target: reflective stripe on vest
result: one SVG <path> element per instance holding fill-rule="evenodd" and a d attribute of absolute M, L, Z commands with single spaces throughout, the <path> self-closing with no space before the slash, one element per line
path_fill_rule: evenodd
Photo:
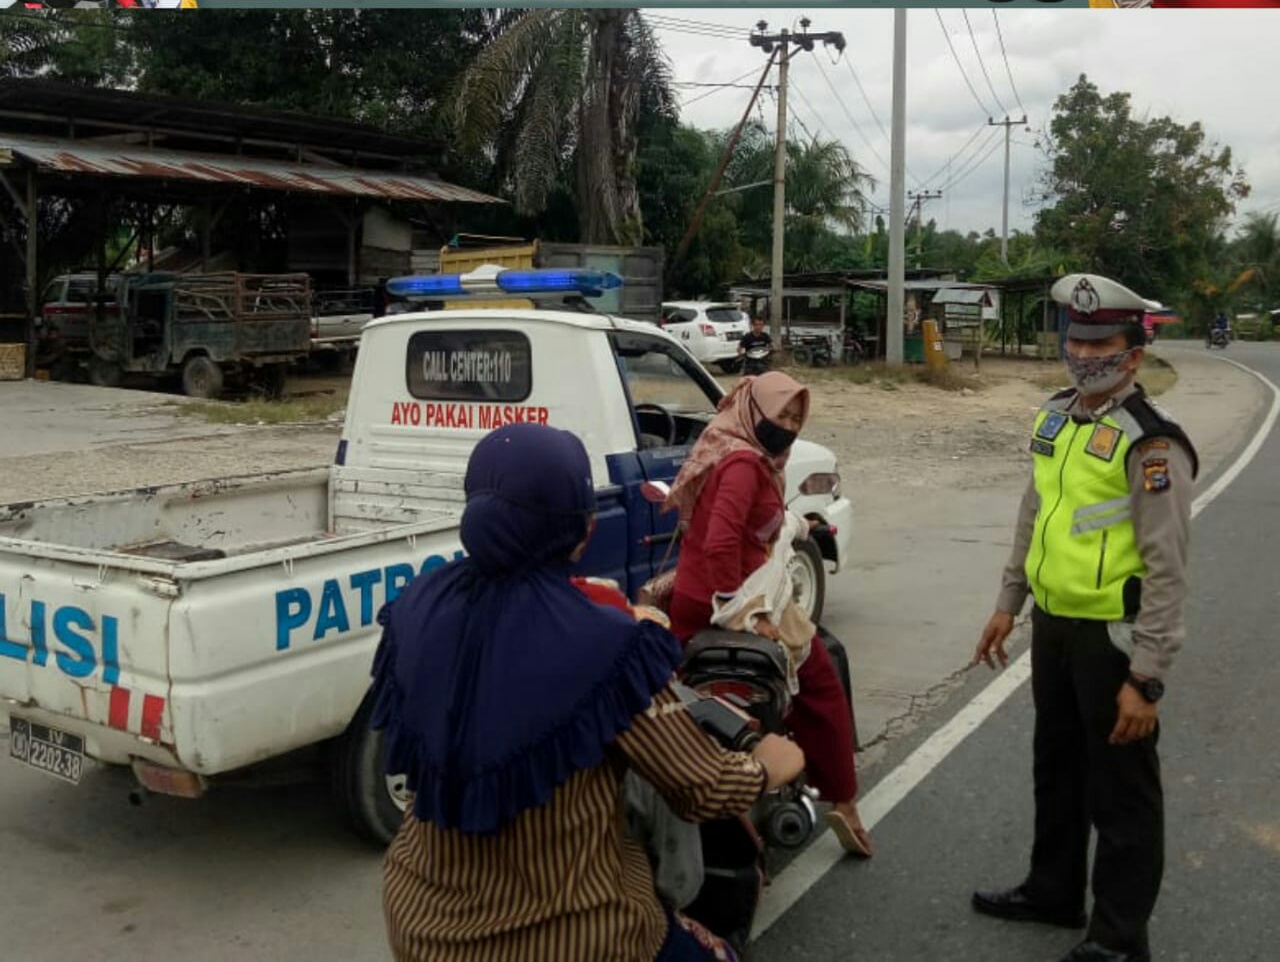
<path fill-rule="evenodd" d="M 1035 486 L 1040 500 L 1026 566 L 1027 578 L 1038 606 L 1056 616 L 1108 621 L 1125 618 L 1125 584 L 1132 578 L 1146 575 L 1132 526 L 1127 461 L 1130 448 L 1145 435 L 1134 416 L 1117 407 L 1096 422 L 1078 423 L 1065 414 L 1068 400 L 1054 398 L 1035 418 L 1032 442 Z"/>

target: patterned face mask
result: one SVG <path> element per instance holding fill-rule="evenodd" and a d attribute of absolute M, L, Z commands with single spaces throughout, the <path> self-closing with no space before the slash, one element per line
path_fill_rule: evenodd
<path fill-rule="evenodd" d="M 1092 395 L 1108 393 L 1121 385 L 1130 373 L 1121 367 L 1132 354 L 1132 350 L 1127 350 L 1120 353 L 1096 357 L 1079 357 L 1066 353 L 1066 364 L 1069 375 L 1075 388 L 1083 394 Z"/>

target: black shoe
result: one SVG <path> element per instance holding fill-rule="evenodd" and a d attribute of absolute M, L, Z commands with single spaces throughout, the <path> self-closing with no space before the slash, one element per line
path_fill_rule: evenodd
<path fill-rule="evenodd" d="M 1014 921 L 1032 921 L 1072 929 L 1084 928 L 1087 922 L 1085 914 L 1082 909 L 1038 903 L 1027 896 L 1021 885 L 1012 889 L 995 891 L 974 891 L 972 898 L 972 906 L 978 913 Z"/>
<path fill-rule="evenodd" d="M 1080 943 L 1062 958 L 1061 962 L 1150 962 L 1151 957 L 1148 951 L 1132 952 L 1109 949 L 1099 943 L 1089 940 Z"/>

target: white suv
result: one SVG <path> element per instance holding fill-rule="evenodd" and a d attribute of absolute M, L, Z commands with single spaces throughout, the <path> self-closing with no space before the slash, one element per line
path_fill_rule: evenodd
<path fill-rule="evenodd" d="M 675 301 L 662 303 L 662 328 L 679 340 L 703 364 L 715 363 L 725 373 L 733 373 L 741 365 L 738 356 L 738 345 L 749 329 L 749 318 L 737 305 L 731 303 L 699 301 Z"/>

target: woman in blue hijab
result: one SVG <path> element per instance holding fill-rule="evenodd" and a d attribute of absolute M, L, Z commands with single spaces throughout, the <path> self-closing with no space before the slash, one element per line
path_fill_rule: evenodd
<path fill-rule="evenodd" d="M 695 962 L 734 958 L 727 946 L 659 905 L 646 855 L 623 830 L 620 790 L 628 768 L 652 782 L 680 817 L 697 821 L 745 813 L 764 790 L 793 779 L 804 766 L 800 750 L 782 738 L 766 738 L 753 755 L 726 752 L 700 730 L 669 686 L 681 654 L 677 640 L 661 626 L 591 602 L 570 582 L 570 569 L 591 535 L 595 503 L 590 464 L 582 443 L 572 433 L 521 423 L 497 430 L 477 443 L 467 468 L 461 536 L 468 557 L 417 580 L 379 616 L 385 630 L 374 664 L 375 728 L 386 729 L 387 771 L 405 775 L 414 800 L 384 862 L 384 909 L 396 962 L 522 962 L 533 958 L 569 962 Z"/>

